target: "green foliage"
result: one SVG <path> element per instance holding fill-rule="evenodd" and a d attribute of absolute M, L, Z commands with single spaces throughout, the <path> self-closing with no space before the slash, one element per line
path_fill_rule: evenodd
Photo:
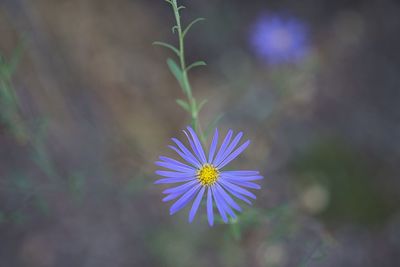
<path fill-rule="evenodd" d="M 26 213 L 21 212 L 23 211 L 17 210 L 13 212 L 8 216 L 8 221 L 16 225 L 20 226 L 26 224 L 28 220 L 29 219 Z"/>
<path fill-rule="evenodd" d="M 343 222 L 350 221 L 370 225 L 382 223 L 394 213 L 398 205 L 381 193 L 377 187 L 373 184 L 374 177 L 379 175 L 378 170 L 371 169 L 372 164 L 368 164 L 367 159 L 363 157 L 362 153 L 352 150 L 351 147 L 339 140 L 333 139 L 326 139 L 312 144 L 306 152 L 298 157 L 293 166 L 294 171 L 298 174 L 299 182 L 306 185 L 316 183 L 324 185 L 330 193 L 330 198 L 327 208 L 319 215 L 328 222 Z"/>
<path fill-rule="evenodd" d="M 12 83 L 12 78 L 22 54 L 23 44 L 15 49 L 9 61 L 0 54 L 0 126 L 5 128 L 7 132 L 11 134 L 19 141 L 25 143 L 29 143 L 29 147 L 33 149 L 29 151 L 29 155 L 39 168 L 49 177 L 54 176 L 55 172 L 45 149 L 46 128 L 46 124 L 40 123 L 38 127 L 30 132 L 20 113 L 20 103 L 16 92 Z M 49 214 L 49 209 L 48 204 L 45 199 L 39 192 L 39 188 L 35 187 L 30 174 L 18 171 L 3 181 L 8 185 L 15 200 L 15 204 L 17 208 L 6 213 L 0 213 L 0 223 L 10 223 L 18 225 L 22 225 L 29 219 L 28 215 L 25 211 L 25 207 L 34 208 L 43 214 Z"/>
<path fill-rule="evenodd" d="M 205 20 L 205 18 L 198 18 L 194 20 L 185 28 L 185 30 L 183 32 L 183 38 L 185 37 L 188 32 L 189 32 L 193 25 L 201 21 Z"/>
<path fill-rule="evenodd" d="M 33 150 L 31 154 L 31 158 L 42 171 L 50 178 L 57 178 L 58 176 L 56 169 L 53 164 L 51 158 L 50 158 L 46 149 L 46 142 L 48 123 L 47 119 L 41 119 L 36 121 L 36 128 L 32 130 L 33 134 L 32 133 L 31 143 Z"/>
<path fill-rule="evenodd" d="M 9 132 L 19 140 L 24 141 L 27 137 L 25 126 L 22 121 L 19 110 L 19 100 L 17 95 L 12 85 L 12 77 L 22 54 L 23 45 L 19 45 L 14 51 L 12 55 L 10 60 L 8 60 L 0 54 L 0 122 L 6 129 Z"/>
<path fill-rule="evenodd" d="M 74 173 L 69 177 L 68 178 L 68 187 L 70 192 L 75 200 L 79 201 L 82 199 L 84 192 L 86 181 L 86 177 L 84 174 L 77 172 L 75 173 Z"/>
<path fill-rule="evenodd" d="M 176 99 L 177 104 L 180 106 L 186 111 L 190 113 L 191 112 L 190 107 L 190 105 L 185 101 L 181 99 Z"/>
<path fill-rule="evenodd" d="M 173 59 L 169 58 L 167 60 L 167 64 L 171 72 L 174 76 L 181 86 L 185 94 L 189 94 L 188 89 L 185 85 L 184 87 L 184 75 L 182 70 L 176 63 Z"/>
<path fill-rule="evenodd" d="M 147 186 L 148 181 L 149 183 L 149 177 L 143 174 L 137 174 L 133 177 L 135 178 L 131 178 L 124 187 L 124 192 L 126 195 L 133 196 L 138 194 L 143 193 L 143 191 Z"/>
<path fill-rule="evenodd" d="M 173 59 L 169 58 L 167 60 L 167 64 L 171 72 L 178 82 L 187 98 L 187 102 L 180 99 L 176 99 L 176 103 L 191 115 L 192 125 L 200 137 L 201 141 L 205 144 L 206 137 L 201 129 L 198 116 L 200 111 L 208 100 L 202 100 L 198 106 L 197 102 L 193 94 L 188 76 L 188 72 L 194 68 L 207 65 L 204 61 L 196 61 L 188 66 L 186 65 L 184 49 L 184 41 L 185 37 L 194 25 L 199 22 L 204 20 L 204 18 L 199 18 L 195 19 L 184 28 L 183 28 L 181 24 L 180 11 L 186 7 L 182 6 L 179 6 L 176 0 L 166 0 L 166 2 L 170 4 L 174 12 L 176 23 L 172 28 L 172 32 L 178 34 L 179 48 L 167 43 L 158 41 L 157 41 L 152 44 L 164 47 L 175 53 L 178 57 L 180 63 L 176 63 Z"/>
<path fill-rule="evenodd" d="M 188 66 L 186 69 L 187 72 L 193 68 L 200 66 L 206 66 L 207 64 L 203 61 L 199 61 L 195 62 Z"/>
<path fill-rule="evenodd" d="M 197 114 L 199 112 L 200 112 L 203 107 L 208 101 L 207 99 L 203 99 L 198 106 L 196 105 Z"/>
<path fill-rule="evenodd" d="M 283 204 L 267 212 L 267 217 L 271 218 L 275 221 L 273 230 L 270 235 L 268 239 L 270 242 L 274 242 L 280 241 L 285 238 L 294 234 L 299 226 L 296 222 L 296 213 L 295 208 L 291 205 Z"/>
<path fill-rule="evenodd" d="M 230 223 L 229 225 L 230 227 L 230 231 L 235 240 L 239 241 L 241 238 L 241 228 L 239 223 L 238 222 L 239 219 L 237 218 L 235 219 L 230 219 Z"/>
<path fill-rule="evenodd" d="M 23 41 L 15 49 L 12 54 L 11 58 L 8 62 L 5 57 L 0 54 L 0 76 L 1 80 L 10 80 L 12 76 L 15 71 L 18 64 L 21 58 L 24 45 Z"/>
<path fill-rule="evenodd" d="M 178 49 L 172 45 L 169 44 L 164 42 L 156 41 L 152 43 L 154 44 L 152 45 L 156 45 L 161 46 L 167 48 L 171 50 L 178 56 L 180 55 L 180 53 Z"/>

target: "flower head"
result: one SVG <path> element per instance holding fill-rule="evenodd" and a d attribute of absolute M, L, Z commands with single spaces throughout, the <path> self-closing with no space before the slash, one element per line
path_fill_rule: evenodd
<path fill-rule="evenodd" d="M 289 19 L 285 19 L 276 15 L 274 16 L 262 16 L 255 24 L 251 34 L 250 41 L 257 54 L 271 63 L 278 63 L 288 61 L 297 61 L 305 56 L 309 48 L 307 36 L 307 31 L 305 25 L 300 21 L 293 18 Z"/>
<path fill-rule="evenodd" d="M 169 184 L 180 183 L 177 186 L 164 190 L 163 193 L 168 195 L 163 199 L 163 202 L 177 199 L 170 209 L 170 214 L 172 215 L 193 201 L 189 215 L 189 222 L 192 222 L 200 205 L 202 199 L 206 198 L 206 204 L 209 225 L 213 225 L 214 221 L 214 203 L 224 222 L 228 223 L 228 217 L 237 218 L 233 210 L 241 211 L 241 207 L 236 202 L 235 198 L 239 199 L 251 205 L 249 198 L 255 199 L 256 195 L 244 188 L 258 189 L 262 188 L 257 184 L 251 181 L 263 179 L 258 171 L 225 171 L 222 169 L 226 166 L 246 149 L 250 142 L 249 140 L 238 146 L 243 133 L 239 133 L 232 139 L 233 135 L 233 131 L 229 130 L 218 150 L 218 131 L 216 128 L 207 156 L 196 133 L 191 127 L 187 127 L 188 133 L 184 131 L 190 146 L 190 150 L 181 142 L 175 138 L 172 139 L 176 146 L 168 146 L 173 150 L 182 158 L 184 162 L 178 161 L 168 157 L 160 156 L 160 160 L 155 164 L 168 170 L 157 170 L 155 173 L 163 177 L 155 182 L 157 184 Z"/>

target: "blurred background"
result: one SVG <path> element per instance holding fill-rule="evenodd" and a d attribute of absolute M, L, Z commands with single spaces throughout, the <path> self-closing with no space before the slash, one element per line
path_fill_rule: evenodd
<path fill-rule="evenodd" d="M 174 156 L 167 148 L 171 137 L 182 137 L 182 130 L 190 119 L 174 100 L 184 97 L 164 61 L 171 53 L 151 45 L 156 39 L 176 44 L 176 36 L 170 31 L 174 22 L 170 6 L 162 0 L 0 0 L 0 266 L 60 267 L 195 266 L 400 266 L 400 105 L 400 4 L 395 0 L 345 1 L 312 0 L 296 1 L 242 1 L 236 0 L 194 1 L 177 1 L 186 6 L 181 17 L 186 24 L 196 17 L 207 17 L 206 21 L 193 27 L 186 40 L 188 61 L 205 60 L 209 66 L 193 70 L 190 75 L 196 98 L 209 100 L 199 117 L 205 126 L 222 113 L 218 126 L 224 132 L 229 128 L 243 131 L 253 143 L 235 163 L 236 168 L 259 169 L 265 177 L 252 207 L 246 207 L 237 224 L 208 227 L 204 207 L 192 225 L 187 223 L 187 209 L 171 217 L 168 210 L 170 203 L 161 203 L 162 187 L 153 185 L 155 167 L 153 162 L 161 155 Z"/>

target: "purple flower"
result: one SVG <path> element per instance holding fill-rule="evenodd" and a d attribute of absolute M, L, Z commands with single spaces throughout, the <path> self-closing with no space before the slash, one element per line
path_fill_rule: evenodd
<path fill-rule="evenodd" d="M 159 170 L 155 173 L 165 178 L 157 180 L 155 184 L 167 184 L 180 183 L 179 185 L 162 191 L 167 195 L 163 200 L 164 202 L 176 199 L 178 199 L 170 208 L 171 215 L 188 205 L 194 198 L 189 215 L 189 222 L 192 222 L 196 214 L 202 199 L 206 198 L 208 221 L 211 227 L 214 222 L 213 202 L 215 205 L 224 222 L 228 223 L 228 217 L 237 218 L 233 210 L 241 211 L 241 207 L 236 202 L 234 198 L 239 199 L 251 205 L 249 198 L 255 199 L 256 195 L 244 188 L 258 189 L 262 188 L 257 184 L 251 181 L 263 179 L 258 171 L 249 171 L 245 170 L 237 171 L 225 171 L 221 170 L 226 166 L 246 149 L 250 142 L 249 140 L 238 146 L 243 133 L 238 133 L 231 142 L 233 135 L 233 131 L 229 130 L 221 146 L 217 150 L 218 136 L 218 131 L 216 128 L 208 154 L 207 156 L 195 132 L 191 127 L 187 127 L 188 133 L 184 131 L 190 145 L 191 150 L 185 147 L 180 141 L 175 138 L 171 139 L 177 146 L 168 146 L 173 150 L 185 161 L 183 162 L 167 157 L 162 156 L 155 164 L 169 170 Z"/>
<path fill-rule="evenodd" d="M 252 45 L 259 56 L 271 63 L 279 63 L 289 61 L 296 61 L 304 57 L 307 53 L 309 49 L 307 30 L 306 26 L 300 21 L 293 18 L 287 19 L 274 15 L 276 16 L 262 16 L 255 24 L 252 30 L 250 40 Z"/>

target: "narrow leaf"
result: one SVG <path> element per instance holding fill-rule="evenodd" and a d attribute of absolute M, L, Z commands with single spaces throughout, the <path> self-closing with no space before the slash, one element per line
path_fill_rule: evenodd
<path fill-rule="evenodd" d="M 183 80 L 183 76 L 182 71 L 181 69 L 173 59 L 169 58 L 168 57 L 167 62 L 168 66 L 170 70 L 179 83 L 182 88 L 184 88 Z"/>
<path fill-rule="evenodd" d="M 13 54 L 10 61 L 10 66 L 9 71 L 11 75 L 14 71 L 15 71 L 17 66 L 19 63 L 22 56 L 22 54 L 26 44 L 25 39 L 22 39 L 19 43 L 18 45 L 13 52 Z"/>
<path fill-rule="evenodd" d="M 239 241 L 241 238 L 241 231 L 240 226 L 238 222 L 238 219 L 232 219 L 231 217 L 230 222 L 230 229 L 233 236 L 236 241 Z"/>
<path fill-rule="evenodd" d="M 206 66 L 207 64 L 203 61 L 198 61 L 196 62 L 195 62 L 190 65 L 186 68 L 186 71 L 188 71 L 193 68 L 200 66 Z"/>
<path fill-rule="evenodd" d="M 153 45 L 157 45 L 160 46 L 165 47 L 172 50 L 178 57 L 180 54 L 179 50 L 175 47 L 174 46 L 164 42 L 155 41 L 157 42 L 153 42 Z"/>
<path fill-rule="evenodd" d="M 180 106 L 185 110 L 189 112 L 190 114 L 190 107 L 188 103 L 181 99 L 176 99 L 176 103 Z"/>
<path fill-rule="evenodd" d="M 185 37 L 185 36 L 188 32 L 192 26 L 198 22 L 205 20 L 205 18 L 198 18 L 194 20 L 186 27 L 186 28 L 183 33 L 183 37 Z"/>
<path fill-rule="evenodd" d="M 204 105 L 209 101 L 206 99 L 205 99 L 201 101 L 197 109 L 197 113 L 199 113 Z"/>
<path fill-rule="evenodd" d="M 172 27 L 172 33 L 175 34 L 175 31 L 179 31 L 179 27 L 176 25 Z"/>

